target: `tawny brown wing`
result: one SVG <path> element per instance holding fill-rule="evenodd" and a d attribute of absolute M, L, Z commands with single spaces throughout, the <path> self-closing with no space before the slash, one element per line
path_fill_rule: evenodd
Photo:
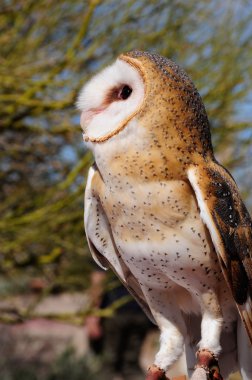
<path fill-rule="evenodd" d="M 156 323 L 154 319 L 138 281 L 128 268 L 122 259 L 116 247 L 110 225 L 108 221 L 107 217 L 99 200 L 94 194 L 92 181 L 95 175 L 98 174 L 95 167 L 91 167 L 89 171 L 85 194 L 85 208 L 84 221 L 86 236 L 90 251 L 96 263 L 105 270 L 111 268 L 119 278 L 123 284 L 134 297 L 148 317 L 153 323 Z"/>
<path fill-rule="evenodd" d="M 248 333 L 249 337 L 252 343 L 252 235 L 252 224 L 250 216 L 244 204 L 241 199 L 236 183 L 225 168 L 213 161 L 204 166 L 191 166 L 188 171 L 188 178 L 195 192 L 200 210 L 201 217 L 208 228 L 219 259 L 220 264 L 225 278 L 231 290 L 239 311 Z"/>

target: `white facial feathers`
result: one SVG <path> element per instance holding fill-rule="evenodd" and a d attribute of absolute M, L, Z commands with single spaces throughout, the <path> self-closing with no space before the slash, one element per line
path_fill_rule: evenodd
<path fill-rule="evenodd" d="M 85 133 L 90 140 L 94 139 L 101 138 L 116 131 L 127 118 L 138 109 L 142 102 L 144 97 L 144 83 L 138 70 L 122 60 L 117 59 L 115 63 L 109 66 L 89 80 L 80 93 L 77 103 L 78 108 L 82 111 L 81 120 L 81 125 Z M 126 91 L 126 96 L 121 96 L 121 91 Z"/>

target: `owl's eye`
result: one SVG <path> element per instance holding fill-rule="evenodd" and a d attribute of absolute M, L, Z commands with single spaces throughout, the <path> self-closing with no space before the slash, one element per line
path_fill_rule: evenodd
<path fill-rule="evenodd" d="M 123 85 L 121 89 L 120 89 L 118 94 L 118 98 L 122 100 L 125 100 L 129 98 L 132 92 L 132 88 L 127 85 Z"/>

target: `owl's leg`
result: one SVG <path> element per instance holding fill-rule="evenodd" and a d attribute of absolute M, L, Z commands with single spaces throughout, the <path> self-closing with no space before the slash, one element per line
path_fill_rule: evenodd
<path fill-rule="evenodd" d="M 201 340 L 199 343 L 199 349 L 196 355 L 197 361 L 194 372 L 190 380 L 223 380 L 220 371 L 218 363 L 218 356 L 221 350 L 220 342 L 220 338 L 223 320 L 218 298 L 215 292 L 211 290 L 202 294 L 201 299 L 202 316 L 201 329 Z"/>
<path fill-rule="evenodd" d="M 184 346 L 184 338 L 186 330 L 184 320 L 178 307 L 175 301 L 172 300 L 172 296 L 168 292 L 153 289 L 146 292 L 144 292 L 149 305 L 156 321 L 161 332 L 160 337 L 160 348 L 157 354 L 156 353 L 154 364 L 149 369 L 146 380 L 168 380 L 165 374 L 169 369 L 177 360 L 183 352 Z"/>

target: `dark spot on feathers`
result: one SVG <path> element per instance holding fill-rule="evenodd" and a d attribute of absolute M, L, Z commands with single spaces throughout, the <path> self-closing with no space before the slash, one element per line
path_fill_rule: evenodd
<path fill-rule="evenodd" d="M 225 199 L 218 199 L 215 204 L 214 206 L 214 210 L 223 221 L 226 224 L 231 226 L 232 227 L 236 227 L 239 223 L 240 221 L 239 214 L 235 208 L 234 209 L 234 205 L 232 197 L 228 197 Z"/>
<path fill-rule="evenodd" d="M 247 299 L 248 285 L 248 279 L 245 270 L 243 266 L 239 260 L 231 260 L 230 271 L 231 282 L 232 286 L 232 290 L 233 296 L 236 302 L 241 305 L 245 303 Z"/>
<path fill-rule="evenodd" d="M 223 243 L 227 257 L 227 269 L 225 265 L 225 264 L 221 262 L 225 272 L 227 270 L 227 274 L 229 278 L 229 282 L 233 296 L 236 302 L 241 305 L 245 303 L 247 299 L 249 288 L 249 279 L 244 266 L 243 267 L 243 262 L 240 256 L 240 250 L 241 246 L 240 237 L 237 233 L 230 233 L 230 231 L 221 227 L 218 219 L 214 216 L 214 220 L 222 238 Z"/>

